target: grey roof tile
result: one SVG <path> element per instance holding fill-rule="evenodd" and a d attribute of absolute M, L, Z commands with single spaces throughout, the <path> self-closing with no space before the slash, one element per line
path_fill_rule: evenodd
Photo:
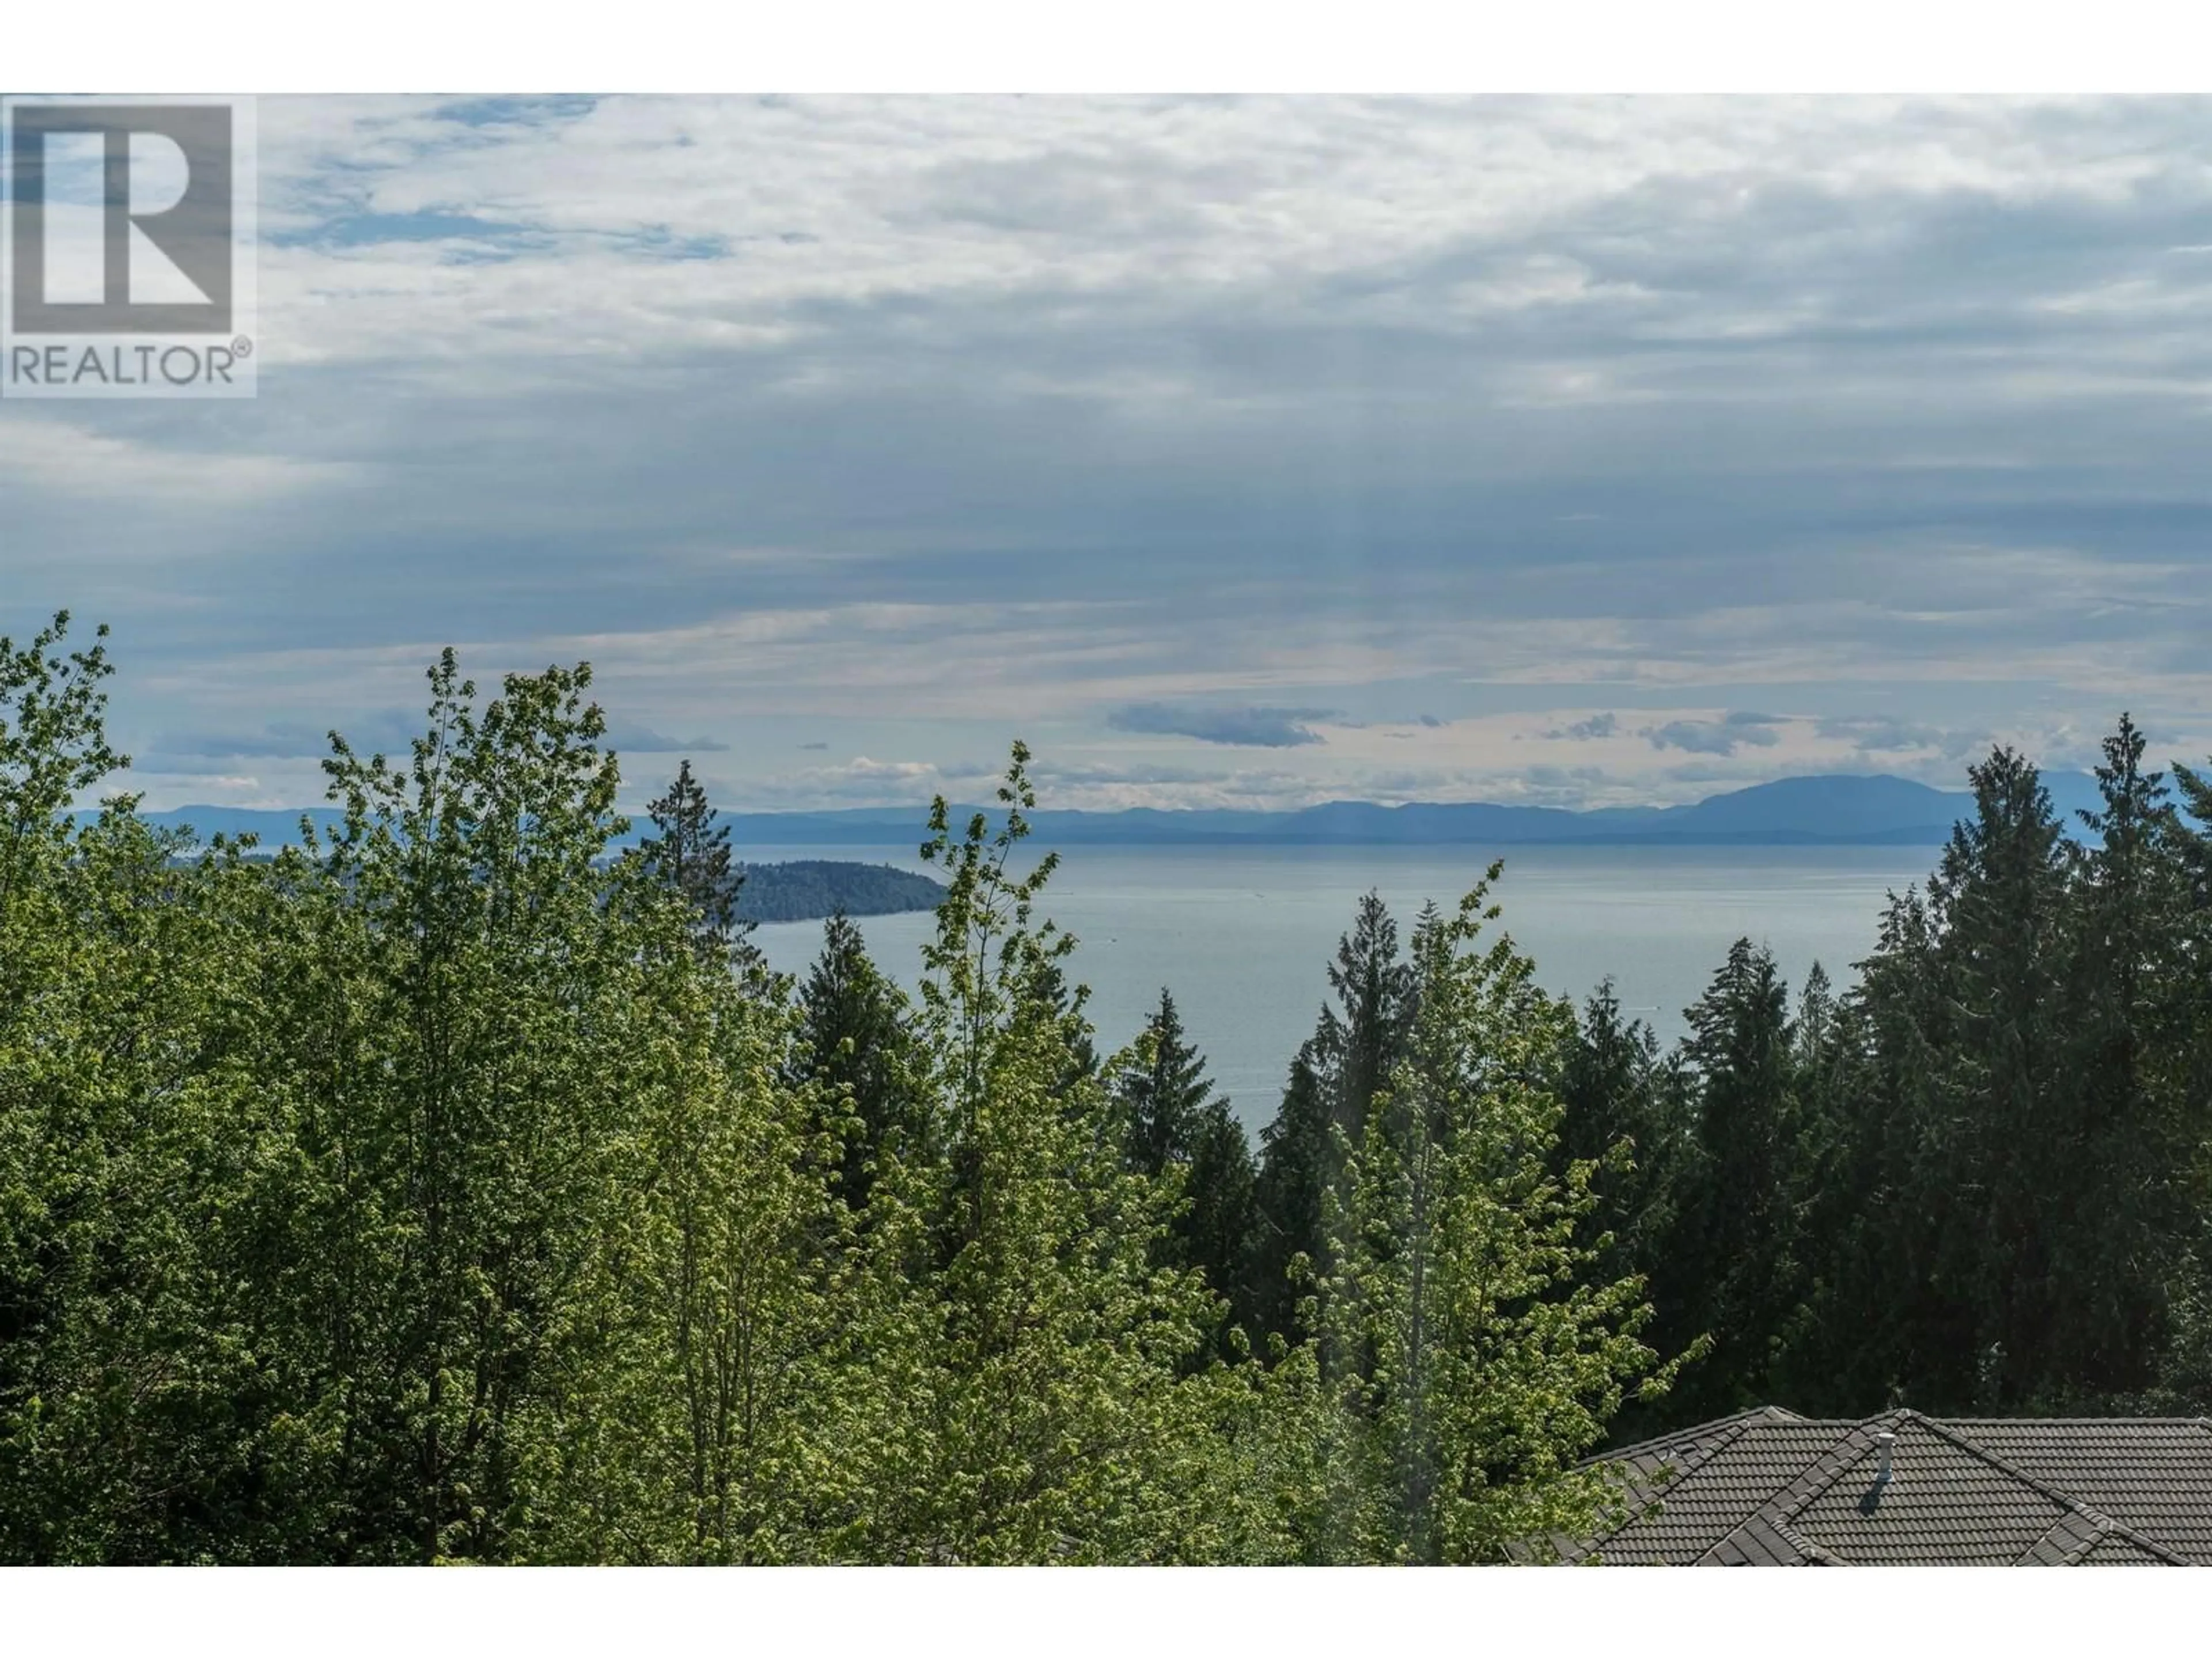
<path fill-rule="evenodd" d="M 2212 1565 L 2212 1425 L 2203 1419 L 1956 1419 L 1950 1425 L 2013 1466 L 2101 1511 L 2187 1560 Z"/>
<path fill-rule="evenodd" d="M 2079 1556 L 2105 1534 L 2094 1521 L 2076 1510 L 2069 1510 L 2020 1559 L 2016 1565 L 2062 1565 L 2072 1564 Z"/>
<path fill-rule="evenodd" d="M 2076 1559 L 2075 1565 L 2098 1565 L 2160 1566 L 2173 1565 L 2172 1559 L 2159 1553 L 2139 1540 L 2118 1532 L 2105 1533 Z"/>
<path fill-rule="evenodd" d="M 1906 1410 L 1860 1421 L 1806 1419 L 1770 1407 L 1626 1447 L 1591 1460 L 1619 1469 L 1631 1518 L 1567 1555 L 1619 1565 L 1850 1565 L 1854 1564 L 2212 1565 L 2212 1425 L 2200 1419 L 1932 1419 Z M 1877 1481 L 1876 1431 L 1895 1432 L 1891 1480 Z"/>
<path fill-rule="evenodd" d="M 2005 1565 L 2017 1560 L 2070 1511 L 2068 1504 L 1917 1420 L 1905 1420 L 1898 1425 L 1890 1480 L 1876 1478 L 1877 1455 L 1872 1444 L 1863 1445 L 1790 1519 L 1800 1531 L 1850 1562 L 1869 1565 L 1907 1565 L 1935 1559 L 1959 1564 Z"/>

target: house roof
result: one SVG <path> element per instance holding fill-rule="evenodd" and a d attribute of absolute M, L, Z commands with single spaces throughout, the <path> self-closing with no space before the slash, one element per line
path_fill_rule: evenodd
<path fill-rule="evenodd" d="M 2212 1565 L 2212 1420 L 2139 1419 L 1937 1419 L 1905 1409 L 1861 1420 L 1808 1419 L 1771 1406 L 1612 1451 L 1591 1462 L 1616 1470 L 1624 1498 L 1622 1523 L 1567 1552 L 1570 1558 L 1618 1565 Z M 1890 1479 L 1880 1479 L 1880 1433 L 1892 1434 Z"/>

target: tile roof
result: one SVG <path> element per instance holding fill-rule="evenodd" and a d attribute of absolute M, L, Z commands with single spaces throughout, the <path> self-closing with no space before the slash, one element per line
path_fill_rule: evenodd
<path fill-rule="evenodd" d="M 1565 1552 L 1569 1558 L 1621 1565 L 2212 1565 L 2212 1422 L 2203 1419 L 1935 1419 L 1905 1409 L 1858 1421 L 1805 1419 L 1770 1407 L 1614 1450 L 1592 1461 L 1618 1471 L 1626 1519 Z M 1891 1434 L 1891 1479 L 1881 1480 L 1878 1434 Z"/>
<path fill-rule="evenodd" d="M 2124 1518 L 2131 1528 L 2165 1547 L 2200 1564 L 2212 1564 L 2212 1425 L 2204 1419 L 1954 1419 L 1949 1426 L 2014 1467 L 2105 1513 Z"/>

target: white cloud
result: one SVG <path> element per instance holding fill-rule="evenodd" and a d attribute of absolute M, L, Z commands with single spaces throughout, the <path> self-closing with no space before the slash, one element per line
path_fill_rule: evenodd
<path fill-rule="evenodd" d="M 360 471 L 354 464 L 249 451 L 167 447 L 137 437 L 115 434 L 41 410 L 33 414 L 18 407 L 0 418 L 0 495 L 22 493 L 102 502 L 233 509 L 355 481 Z"/>
<path fill-rule="evenodd" d="M 2101 729 L 2122 700 L 2185 732 L 2212 689 L 2201 428 L 2212 401 L 2201 103 L 2148 100 L 611 100 L 468 106 L 413 99 L 262 101 L 264 384 L 253 404 L 12 407 L 0 414 L 0 604 L 33 614 L 64 603 L 118 623 L 118 722 L 143 747 L 168 729 L 239 733 L 410 705 L 436 646 L 459 640 L 478 675 L 589 656 L 616 719 L 715 752 L 732 788 L 840 797 L 926 779 L 778 770 L 801 739 L 925 768 L 1047 735 L 1096 799 L 1275 800 L 1393 789 L 1669 794 L 1695 784 L 1646 732 L 1689 734 L 1731 769 L 1955 768 L 1972 732 Z M 1324 741 L 1175 777 L 1188 738 L 1113 729 L 1113 709 L 1275 709 Z M 314 788 L 305 757 L 253 762 L 267 789 Z M 1772 708 L 1787 720 L 1728 726 L 1729 712 Z"/>

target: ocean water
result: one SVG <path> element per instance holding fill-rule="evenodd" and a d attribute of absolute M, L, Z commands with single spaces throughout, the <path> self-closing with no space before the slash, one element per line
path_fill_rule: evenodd
<path fill-rule="evenodd" d="M 1089 1007 L 1103 1054 L 1131 1040 L 1167 985 L 1215 1080 L 1253 1131 L 1273 1115 L 1289 1061 L 1310 1030 L 1328 991 L 1326 969 L 1364 891 L 1378 890 L 1407 934 L 1424 900 L 1449 908 L 1480 878 L 1492 855 L 1480 849 L 1360 848 L 1079 848 L 1068 850 L 1042 898 L 1041 909 L 1079 938 L 1072 977 L 1091 988 Z M 1498 923 L 1534 960 L 1547 988 L 1580 1000 L 1609 974 L 1624 1006 L 1670 1042 L 1683 1031 L 1682 1017 L 1740 935 L 1767 944 L 1794 990 L 1816 960 L 1840 987 L 1875 942 L 1886 894 L 1924 880 L 1938 857 L 1936 848 L 1512 848 L 1493 898 L 1504 910 Z M 873 959 L 902 984 L 915 985 L 933 919 L 927 913 L 860 919 Z M 821 923 L 762 926 L 753 937 L 775 969 L 802 975 L 820 949 Z M 742 848 L 748 860 L 833 856 L 926 871 L 911 843 L 890 848 Z"/>

